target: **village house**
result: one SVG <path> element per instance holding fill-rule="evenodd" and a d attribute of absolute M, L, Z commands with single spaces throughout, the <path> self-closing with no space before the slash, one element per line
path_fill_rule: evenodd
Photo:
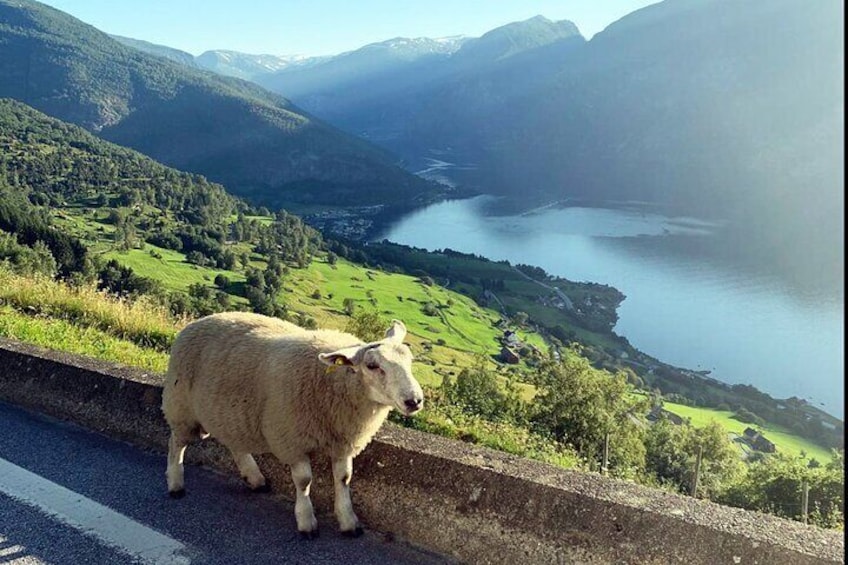
<path fill-rule="evenodd" d="M 754 450 L 766 453 L 776 453 L 776 446 L 771 441 L 767 439 L 759 432 L 748 426 L 743 433 L 743 438 Z"/>

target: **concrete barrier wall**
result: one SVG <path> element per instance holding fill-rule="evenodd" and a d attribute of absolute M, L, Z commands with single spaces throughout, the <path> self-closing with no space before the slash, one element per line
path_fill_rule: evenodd
<path fill-rule="evenodd" d="M 731 508 L 592 474 L 566 471 L 549 465 L 387 424 L 368 448 L 354 461 L 353 501 L 360 518 L 370 528 L 470 563 L 651 563 L 796 565 L 845 562 L 843 535 L 760 513 Z M 165 453 L 168 431 L 160 411 L 162 376 L 0 339 L 0 399 L 78 423 L 115 438 Z M 188 448 L 187 461 L 235 471 L 227 452 L 211 440 Z M 313 497 L 318 512 L 328 514 L 332 509 L 331 475 L 325 461 L 316 461 Z M 294 499 L 288 471 L 270 455 L 257 458 L 275 493 Z M 324 525 L 336 527 L 332 517 L 319 518 Z"/>

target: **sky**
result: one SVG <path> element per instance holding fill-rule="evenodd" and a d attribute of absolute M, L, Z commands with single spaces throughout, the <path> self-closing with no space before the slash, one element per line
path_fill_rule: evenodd
<path fill-rule="evenodd" d="M 371 43 L 397 37 L 442 37 L 456 35 L 475 37 L 501 25 L 542 15 L 552 20 L 568 19 L 575 23 L 587 39 L 621 17 L 657 0 L 238 0 L 45 0 L 46 4 L 68 13 L 108 33 L 140 39 L 186 51 L 194 55 L 213 49 L 225 49 L 254 54 L 292 55 L 333 55 Z"/>

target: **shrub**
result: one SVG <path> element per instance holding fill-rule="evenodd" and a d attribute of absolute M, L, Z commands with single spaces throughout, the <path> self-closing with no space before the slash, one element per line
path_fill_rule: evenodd
<path fill-rule="evenodd" d="M 389 325 L 389 322 L 375 310 L 361 310 L 352 316 L 345 327 L 345 331 L 354 335 L 367 342 L 377 341 L 383 338 L 385 332 Z"/>
<path fill-rule="evenodd" d="M 422 307 L 422 311 L 425 315 L 430 316 L 438 316 L 439 313 L 437 305 L 433 302 L 426 302 Z"/>

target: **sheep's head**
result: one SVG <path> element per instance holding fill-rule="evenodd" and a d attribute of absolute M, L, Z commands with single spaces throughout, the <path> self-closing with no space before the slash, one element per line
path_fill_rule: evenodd
<path fill-rule="evenodd" d="M 384 339 L 380 341 L 346 348 L 332 352 L 319 354 L 319 360 L 328 365 L 350 365 L 361 374 L 370 396 L 375 402 L 394 407 L 406 415 L 410 415 L 420 410 L 423 406 L 423 392 L 419 384 L 412 374 L 412 354 L 408 346 L 402 343 L 407 331 L 402 322 L 395 320 L 387 331 Z"/>

